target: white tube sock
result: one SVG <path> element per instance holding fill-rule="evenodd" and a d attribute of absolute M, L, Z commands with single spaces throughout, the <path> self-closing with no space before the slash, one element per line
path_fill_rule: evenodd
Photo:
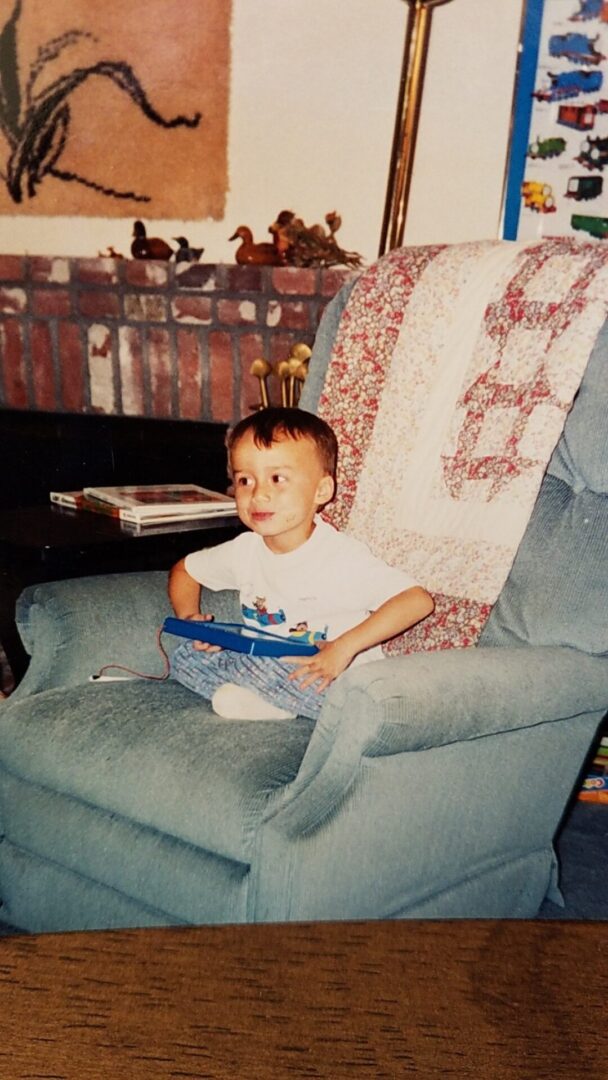
<path fill-rule="evenodd" d="M 241 720 L 287 720 L 296 718 L 295 714 L 279 708 L 269 703 L 249 688 L 230 683 L 226 683 L 217 689 L 211 698 L 211 705 L 214 712 L 224 719 Z"/>

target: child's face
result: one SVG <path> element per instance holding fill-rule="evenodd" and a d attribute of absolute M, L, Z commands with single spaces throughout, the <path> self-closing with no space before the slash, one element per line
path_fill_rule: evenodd
<path fill-rule="evenodd" d="M 318 507 L 328 502 L 333 493 L 333 479 L 325 473 L 316 445 L 308 438 L 279 437 L 270 447 L 256 446 L 252 432 L 248 431 L 231 450 L 231 463 L 238 514 L 243 523 L 263 537 L 270 550 L 283 553 L 296 549 L 310 537 L 314 528 L 314 517 Z"/>

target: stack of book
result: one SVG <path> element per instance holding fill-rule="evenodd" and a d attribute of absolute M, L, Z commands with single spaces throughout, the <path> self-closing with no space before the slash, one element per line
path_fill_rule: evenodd
<path fill-rule="evenodd" d="M 116 517 L 124 524 L 140 527 L 205 518 L 236 515 L 236 506 L 234 498 L 193 484 L 160 485 L 88 487 L 80 491 L 50 492 L 51 503 L 76 510 L 84 510 L 107 514 Z"/>

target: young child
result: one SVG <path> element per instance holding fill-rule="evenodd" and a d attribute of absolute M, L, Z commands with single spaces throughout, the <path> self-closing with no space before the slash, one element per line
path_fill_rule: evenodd
<path fill-rule="evenodd" d="M 189 554 L 171 569 L 168 594 L 178 619 L 208 619 L 213 616 L 200 613 L 201 585 L 213 590 L 235 589 L 239 592 L 243 624 L 285 636 L 285 659 L 252 656 L 189 640 L 177 647 L 172 660 L 172 676 L 210 701 L 216 714 L 228 719 L 287 719 L 301 714 L 316 720 L 328 687 L 351 664 L 383 658 L 380 644 L 424 619 L 434 608 L 432 597 L 407 574 L 382 562 L 361 542 L 335 529 L 317 514 L 334 497 L 337 444 L 333 430 L 322 419 L 297 408 L 270 408 L 259 411 L 239 422 L 226 438 L 239 518 L 250 530 L 223 544 Z M 289 651 L 289 637 L 315 642 L 320 649 L 316 655 L 295 658 Z"/>

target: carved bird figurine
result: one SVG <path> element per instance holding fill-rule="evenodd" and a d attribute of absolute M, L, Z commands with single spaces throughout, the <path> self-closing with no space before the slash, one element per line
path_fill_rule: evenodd
<path fill-rule="evenodd" d="M 335 211 L 326 213 L 325 218 L 326 224 L 328 225 L 329 231 L 332 236 L 340 229 L 342 222 L 340 215 Z"/>
<path fill-rule="evenodd" d="M 152 237 L 148 237 L 146 233 L 146 229 L 142 221 L 138 220 L 134 222 L 133 231 L 133 241 L 131 245 L 131 253 L 134 258 L 141 259 L 169 260 L 173 254 L 173 250 L 170 245 L 160 238 Z"/>
<path fill-rule="evenodd" d="M 199 261 L 205 249 L 203 248 L 192 248 L 189 243 L 188 239 L 182 236 L 172 238 L 178 243 L 178 248 L 175 254 L 175 262 L 185 262 L 190 263 Z"/>
<path fill-rule="evenodd" d="M 102 258 L 123 259 L 124 257 L 121 252 L 116 251 L 112 245 L 109 245 L 105 251 L 98 251 L 98 257 Z"/>
<path fill-rule="evenodd" d="M 235 255 L 236 262 L 241 265 L 257 264 L 262 265 L 283 265 L 283 259 L 273 243 L 255 243 L 251 229 L 246 226 L 239 226 L 235 233 L 230 237 L 230 241 L 240 239 L 241 243 L 237 249 Z"/>
<path fill-rule="evenodd" d="M 338 245 L 335 236 L 341 225 L 341 216 L 334 210 L 325 215 L 328 232 L 322 224 L 315 224 L 309 227 L 292 211 L 283 209 L 269 229 L 273 236 L 275 247 L 280 251 L 284 264 L 295 266 L 315 266 L 328 267 L 341 264 L 355 268 L 361 265 L 361 257 L 358 253 L 346 251 Z"/>
<path fill-rule="evenodd" d="M 284 210 L 279 213 L 275 222 L 269 226 L 269 232 L 272 234 L 275 247 L 283 259 L 287 262 L 296 237 L 305 227 L 303 221 L 295 216 L 294 211 Z"/>

